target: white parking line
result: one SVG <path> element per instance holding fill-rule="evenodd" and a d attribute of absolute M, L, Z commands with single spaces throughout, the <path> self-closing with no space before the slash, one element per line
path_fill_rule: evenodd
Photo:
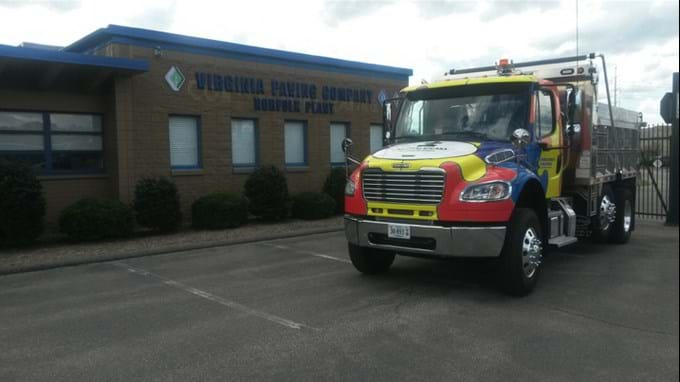
<path fill-rule="evenodd" d="M 123 262 L 113 262 L 113 264 L 130 272 L 138 275 L 152 278 L 157 280 L 166 285 L 182 290 L 191 294 L 235 310 L 273 322 L 292 329 L 300 329 L 305 328 L 317 331 L 320 329 L 296 322 L 274 315 L 253 309 L 233 301 L 228 300 L 221 297 L 205 291 L 185 285 L 180 282 L 173 280 L 143 269 L 135 267 Z"/>
<path fill-rule="evenodd" d="M 351 264 L 351 261 L 344 259 L 316 252 L 304 250 L 300 250 L 284 245 L 268 243 L 260 243 L 263 245 L 275 248 L 280 250 L 291 251 L 297 253 L 326 259 Z"/>

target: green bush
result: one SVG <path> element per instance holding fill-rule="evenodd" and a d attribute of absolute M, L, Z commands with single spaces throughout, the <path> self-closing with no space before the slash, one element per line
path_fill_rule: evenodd
<path fill-rule="evenodd" d="M 126 237 L 132 234 L 134 227 L 134 218 L 132 208 L 121 202 L 116 200 L 100 200 L 89 198 L 85 198 L 64 209 L 60 215 L 59 222 L 59 228 L 62 233 L 68 236 L 69 240 L 74 241 L 88 241 L 112 238 Z"/>
<path fill-rule="evenodd" d="M 137 222 L 144 227 L 163 232 L 170 232 L 180 228 L 182 218 L 179 193 L 175 185 L 171 180 L 162 177 L 160 178 L 144 178 L 139 180 L 136 185 L 135 191 L 134 208 L 136 215 Z"/>
<path fill-rule="evenodd" d="M 192 223 L 193 227 L 201 229 L 217 229 L 234 228 L 242 225 L 246 223 L 248 218 L 248 209 L 249 205 L 247 197 L 232 193 L 212 193 L 196 200 L 192 206 Z"/>
<path fill-rule="evenodd" d="M 323 219 L 332 216 L 335 211 L 336 205 L 335 200 L 325 193 L 311 192 L 304 192 L 294 196 L 293 201 L 292 212 L 294 217 L 307 220 Z"/>
<path fill-rule="evenodd" d="M 331 196 L 335 202 L 335 213 L 344 213 L 344 192 L 346 184 L 346 173 L 344 168 L 333 168 L 326 179 L 322 191 Z"/>
<path fill-rule="evenodd" d="M 46 204 L 42 190 L 42 186 L 29 167 L 22 164 L 0 160 L 0 246 L 20 245 L 29 243 L 37 238 L 43 231 Z"/>
<path fill-rule="evenodd" d="M 263 166 L 254 171 L 247 180 L 245 184 L 245 194 L 250 202 L 250 212 L 259 218 L 266 221 L 274 221 L 281 220 L 287 217 L 289 193 L 285 176 L 279 169 L 274 166 Z"/>

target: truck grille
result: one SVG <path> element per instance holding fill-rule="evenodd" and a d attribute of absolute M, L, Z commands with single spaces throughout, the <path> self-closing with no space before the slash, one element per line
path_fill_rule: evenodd
<path fill-rule="evenodd" d="M 429 204 L 437 204 L 441 201 L 444 189 L 445 176 L 444 172 L 434 170 L 428 171 L 420 171 L 411 173 L 405 172 L 386 172 L 379 169 L 365 169 L 362 175 L 364 199 L 372 201 L 397 202 Z"/>

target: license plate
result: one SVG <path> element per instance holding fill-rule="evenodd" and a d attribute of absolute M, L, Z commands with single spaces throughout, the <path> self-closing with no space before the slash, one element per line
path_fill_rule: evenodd
<path fill-rule="evenodd" d="M 411 235 L 410 230 L 410 226 L 406 225 L 390 224 L 388 226 L 388 238 L 405 239 L 410 239 Z"/>

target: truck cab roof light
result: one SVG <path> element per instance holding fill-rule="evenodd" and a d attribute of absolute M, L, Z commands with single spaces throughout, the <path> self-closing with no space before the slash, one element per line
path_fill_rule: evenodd
<path fill-rule="evenodd" d="M 499 75 L 510 75 L 514 73 L 514 68 L 513 61 L 506 58 L 501 58 L 496 64 L 497 71 Z"/>

